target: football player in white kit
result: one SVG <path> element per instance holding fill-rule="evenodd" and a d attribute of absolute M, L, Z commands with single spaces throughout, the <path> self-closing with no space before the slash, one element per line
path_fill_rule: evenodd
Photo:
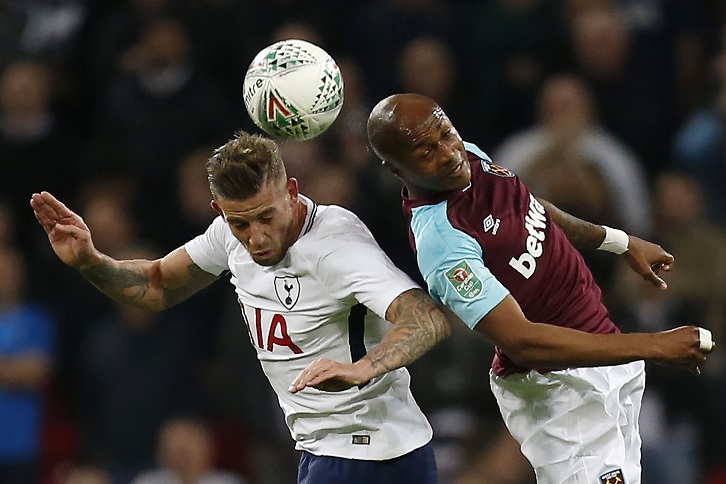
<path fill-rule="evenodd" d="M 437 482 L 436 465 L 431 446 L 432 429 L 411 395 L 406 366 L 448 335 L 450 330 L 443 312 L 412 280 L 392 264 L 363 223 L 352 213 L 338 206 L 320 206 L 298 193 L 297 180 L 288 177 L 274 141 L 242 132 L 213 153 L 207 164 L 213 206 L 220 215 L 204 233 L 158 260 L 116 260 L 96 250 L 84 220 L 47 192 L 32 194 L 31 204 L 57 255 L 108 296 L 120 302 L 150 310 L 162 310 L 179 303 L 229 272 L 242 312 L 239 324 L 245 324 L 263 369 L 275 391 L 297 449 L 302 451 L 297 482 L 308 484 L 366 483 L 425 484 Z M 313 388 L 293 392 L 290 388 L 298 373 L 319 358 L 350 362 L 362 368 L 364 377 L 336 393 Z M 326 390 L 340 390 L 333 379 Z"/>

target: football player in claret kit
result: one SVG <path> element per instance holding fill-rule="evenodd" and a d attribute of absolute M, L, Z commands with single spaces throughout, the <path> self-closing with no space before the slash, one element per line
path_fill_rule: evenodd
<path fill-rule="evenodd" d="M 94 248 L 88 228 L 81 218 L 47 192 L 33 194 L 31 204 L 57 255 L 112 299 L 144 309 L 161 310 L 181 302 L 229 272 L 242 312 L 241 324 L 245 324 L 264 371 L 276 393 L 297 449 L 303 451 L 297 482 L 309 484 L 369 483 L 428 484 L 437 482 L 436 465 L 431 445 L 432 429 L 410 393 L 408 372 L 404 367 L 449 334 L 450 328 L 438 305 L 386 257 L 364 224 L 352 213 L 337 206 L 320 206 L 298 193 L 297 180 L 288 178 L 275 142 L 259 136 L 241 133 L 213 153 L 207 164 L 214 209 L 221 215 L 200 235 L 159 260 L 114 260 Z M 333 381 L 322 388 L 292 392 L 290 386 L 303 369 L 321 357 L 354 363 L 364 378 L 342 388 Z"/>
<path fill-rule="evenodd" d="M 584 222 L 533 196 L 514 174 L 495 165 L 477 146 L 463 141 L 442 109 L 430 98 L 413 94 L 399 94 L 384 99 L 373 109 L 368 122 L 369 141 L 379 158 L 404 183 L 403 205 L 410 222 L 410 241 L 431 296 L 453 310 L 468 326 L 484 335 L 497 346 L 489 381 L 505 423 L 534 468 L 539 483 L 605 482 L 615 475 L 629 484 L 640 483 L 640 443 L 638 419 L 645 380 L 643 359 L 652 359 L 685 367 L 696 373 L 712 347 L 709 331 L 692 326 L 651 334 L 621 334 L 602 302 L 601 292 L 577 249 L 601 249 L 625 255 L 632 268 L 655 285 L 665 289 L 665 282 L 655 273 L 661 268 L 669 269 L 674 259 L 658 246 L 613 229 Z M 356 368 L 344 363 L 321 361 L 305 370 L 294 387 L 323 384 L 328 379 L 355 379 Z"/>

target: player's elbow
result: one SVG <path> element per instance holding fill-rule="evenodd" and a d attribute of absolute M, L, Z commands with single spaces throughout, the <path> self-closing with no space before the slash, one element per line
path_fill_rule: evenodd
<path fill-rule="evenodd" d="M 441 312 L 440 317 L 436 318 L 435 319 L 437 330 L 437 336 L 438 334 L 437 342 L 443 341 L 451 336 L 453 329 L 452 325 L 453 323 L 447 314 L 442 309 Z"/>
<path fill-rule="evenodd" d="M 165 282 L 164 275 L 159 261 L 154 261 L 149 268 L 148 273 L 148 283 L 132 288 L 133 294 L 130 294 L 130 300 L 137 308 L 150 313 L 157 313 L 165 310 L 176 304 L 170 300 L 169 294 L 175 293 Z"/>
<path fill-rule="evenodd" d="M 525 333 L 506 342 L 506 344 L 500 346 L 502 351 L 512 362 L 518 366 L 526 368 L 533 368 L 547 366 L 548 362 L 547 352 L 542 343 L 535 335 Z"/>
<path fill-rule="evenodd" d="M 442 327 L 442 335 L 441 340 L 448 339 L 451 335 L 453 330 L 452 325 L 452 323 L 447 319 L 446 318 L 445 322 Z"/>

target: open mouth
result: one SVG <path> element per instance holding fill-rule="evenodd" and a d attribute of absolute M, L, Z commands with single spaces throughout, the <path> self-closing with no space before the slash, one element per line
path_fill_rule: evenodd
<path fill-rule="evenodd" d="M 463 167 L 463 161 L 461 161 L 457 163 L 457 164 L 448 174 L 448 176 L 455 176 L 459 175 L 462 171 Z"/>

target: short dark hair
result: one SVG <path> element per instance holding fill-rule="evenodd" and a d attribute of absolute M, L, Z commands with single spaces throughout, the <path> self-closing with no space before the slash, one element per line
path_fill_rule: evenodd
<path fill-rule="evenodd" d="M 245 199 L 256 194 L 260 189 L 269 184 L 277 181 L 286 179 L 286 171 L 277 144 L 272 140 L 259 135 L 239 131 L 235 133 L 235 137 L 214 151 L 213 155 L 207 161 L 206 168 L 211 192 L 214 197 L 235 200 Z"/>

